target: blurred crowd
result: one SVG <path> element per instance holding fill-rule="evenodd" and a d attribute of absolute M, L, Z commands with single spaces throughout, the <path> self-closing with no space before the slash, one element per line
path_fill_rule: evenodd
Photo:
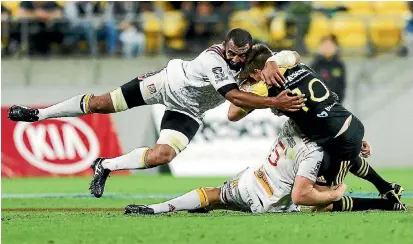
<path fill-rule="evenodd" d="M 223 2 L 207 1 L 191 2 L 185 1 L 163 2 L 159 1 L 149 2 L 76 1 L 69 2 L 63 1 L 11 1 L 1 3 L 2 33 L 2 55 L 26 54 L 31 55 L 48 55 L 52 53 L 106 55 L 121 55 L 127 58 L 160 52 L 195 53 L 199 52 L 212 43 L 220 42 L 230 28 L 239 27 L 249 30 L 257 41 L 264 42 L 276 50 L 286 48 L 295 49 L 304 55 L 311 50 L 316 50 L 332 36 L 336 44 L 346 48 L 362 48 L 370 46 L 371 50 L 388 49 L 398 49 L 400 55 L 407 55 L 413 47 L 413 2 L 251 2 L 239 1 Z"/>

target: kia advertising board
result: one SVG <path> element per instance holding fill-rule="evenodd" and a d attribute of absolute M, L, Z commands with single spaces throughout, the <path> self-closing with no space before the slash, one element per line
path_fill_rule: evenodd
<path fill-rule="evenodd" d="M 89 115 L 77 118 L 57 118 L 33 123 L 19 122 L 14 122 L 7 119 L 7 108 L 2 108 L 1 112 L 2 120 L 1 131 L 2 129 L 2 176 L 9 177 L 36 176 L 59 175 L 91 175 L 92 173 L 90 166 L 94 159 L 100 156 L 107 157 L 114 157 L 118 156 L 122 153 L 114 125 L 109 115 Z"/>

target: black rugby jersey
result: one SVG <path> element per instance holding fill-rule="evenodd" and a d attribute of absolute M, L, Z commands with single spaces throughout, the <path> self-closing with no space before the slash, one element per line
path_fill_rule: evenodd
<path fill-rule="evenodd" d="M 283 89 L 289 89 L 296 94 L 305 94 L 306 101 L 305 106 L 300 110 L 296 112 L 282 112 L 287 116 L 293 119 L 303 134 L 307 136 L 311 140 L 316 142 L 322 146 L 335 137 L 343 126 L 347 118 L 352 114 L 339 103 L 338 96 L 327 87 L 320 76 L 308 66 L 304 64 L 300 64 L 285 71 L 284 76 L 286 78 L 286 82 L 283 88 L 279 88 L 272 86 L 269 90 L 268 96 L 277 96 Z"/>

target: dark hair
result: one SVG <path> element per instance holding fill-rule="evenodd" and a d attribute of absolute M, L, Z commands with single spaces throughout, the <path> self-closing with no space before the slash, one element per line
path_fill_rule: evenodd
<path fill-rule="evenodd" d="M 263 69 L 268 58 L 270 58 L 273 54 L 271 50 L 265 45 L 263 44 L 257 44 L 253 45 L 251 50 L 247 57 L 247 60 L 244 66 L 244 68 L 240 75 L 240 77 L 244 77 L 242 78 L 248 77 L 248 75 L 254 73 L 256 68 L 257 69 L 261 70 Z"/>
<path fill-rule="evenodd" d="M 322 43 L 325 41 L 330 40 L 337 46 L 339 46 L 339 44 L 336 36 L 332 34 L 330 35 L 329 35 L 322 37 L 321 41 L 319 42 Z"/>
<path fill-rule="evenodd" d="M 226 37 L 225 42 L 226 43 L 231 40 L 233 40 L 234 44 L 239 47 L 242 47 L 248 44 L 252 45 L 253 41 L 251 34 L 246 30 L 244 29 L 238 28 L 234 28 L 236 29 L 233 29 L 228 33 Z"/>

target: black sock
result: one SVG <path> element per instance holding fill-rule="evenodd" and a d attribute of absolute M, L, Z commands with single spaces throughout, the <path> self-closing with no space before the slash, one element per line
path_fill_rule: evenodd
<path fill-rule="evenodd" d="M 333 211 L 352 211 L 377 210 L 400 210 L 400 204 L 392 202 L 388 200 L 376 198 L 356 198 L 347 196 L 343 196 L 339 201 L 333 202 Z"/>
<path fill-rule="evenodd" d="M 368 163 L 364 158 L 358 157 L 356 159 L 351 161 L 352 166 L 351 164 L 350 172 L 357 176 L 370 182 L 374 185 L 381 194 L 383 194 L 391 190 L 391 184 L 378 175 L 375 171 Z"/>

